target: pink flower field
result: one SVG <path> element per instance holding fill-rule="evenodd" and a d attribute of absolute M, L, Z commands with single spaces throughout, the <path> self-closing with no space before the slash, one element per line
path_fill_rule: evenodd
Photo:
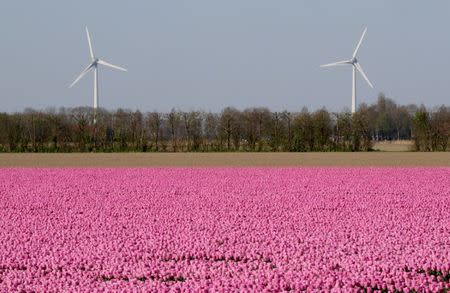
<path fill-rule="evenodd" d="M 450 168 L 211 168 L 89 169 L 0 169 L 0 292 L 116 292 L 181 292 L 251 292 L 310 291 L 357 292 L 364 291 L 443 292 L 450 287 Z"/>

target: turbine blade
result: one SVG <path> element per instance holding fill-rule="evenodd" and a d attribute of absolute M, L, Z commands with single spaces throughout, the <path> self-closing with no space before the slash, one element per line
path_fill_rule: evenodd
<path fill-rule="evenodd" d="M 93 63 L 89 64 L 81 73 L 74 81 L 69 87 L 70 88 L 74 86 L 72 85 L 74 85 L 84 76 L 88 73 L 93 66 L 94 65 L 94 61 Z"/>
<path fill-rule="evenodd" d="M 319 66 L 323 68 L 327 67 L 330 67 L 342 65 L 347 65 L 351 64 L 351 60 L 344 60 L 346 61 L 341 61 L 333 63 L 323 65 Z"/>
<path fill-rule="evenodd" d="M 99 64 L 109 67 L 123 71 L 127 72 L 127 69 L 111 64 L 103 60 L 99 59 L 98 61 L 98 65 Z"/>
<path fill-rule="evenodd" d="M 364 30 L 362 35 L 359 41 L 353 54 L 353 58 L 355 58 L 358 52 L 363 40 L 365 36 L 367 31 L 367 26 Z"/>
<path fill-rule="evenodd" d="M 86 32 L 89 46 L 90 54 L 91 58 L 94 59 L 94 54 L 92 46 L 90 34 L 87 25 L 86 27 Z"/>
<path fill-rule="evenodd" d="M 360 64 L 358 63 L 356 63 L 355 66 L 356 68 L 366 81 L 372 89 L 373 88 L 374 88 L 372 84 L 369 80 L 365 73 L 364 72 Z"/>

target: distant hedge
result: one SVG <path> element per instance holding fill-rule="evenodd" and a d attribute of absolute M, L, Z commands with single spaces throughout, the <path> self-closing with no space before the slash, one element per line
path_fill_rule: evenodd
<path fill-rule="evenodd" d="M 370 105 L 362 104 L 354 115 L 347 112 L 329 112 L 325 108 L 312 112 L 304 108 L 297 112 L 273 112 L 266 108 L 249 108 L 241 111 L 229 106 L 219 113 L 196 111 L 185 112 L 173 110 L 169 113 L 131 111 L 120 109 L 113 111 L 99 110 L 97 114 L 97 124 L 93 125 L 93 112 L 91 107 L 39 111 L 28 109 L 21 113 L 0 113 L 0 152 L 123 152 L 128 151 L 151 152 L 161 152 L 258 151 L 290 151 L 297 152 L 320 151 L 370 151 L 374 141 L 387 140 L 413 140 L 415 149 L 419 151 L 447 151 L 450 134 L 450 107 L 442 106 L 431 111 L 422 106 L 411 105 L 400 106 L 380 93 L 377 103 Z"/>

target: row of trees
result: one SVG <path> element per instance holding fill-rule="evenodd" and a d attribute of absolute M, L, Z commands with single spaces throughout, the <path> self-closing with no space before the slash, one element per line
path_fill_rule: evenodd
<path fill-rule="evenodd" d="M 371 151 L 373 141 L 382 140 L 413 139 L 416 150 L 427 151 L 446 150 L 449 138 L 450 126 L 450 108 L 443 106 L 432 111 L 414 105 L 400 106 L 390 99 L 381 94 L 374 105 L 360 105 L 358 112 L 353 115 L 347 112 L 332 113 L 324 109 L 311 112 L 304 108 L 299 112 L 272 112 L 266 108 L 249 108 L 242 111 L 229 107 L 218 113 L 195 111 L 186 112 L 173 110 L 169 113 L 130 111 L 121 109 L 112 112 L 101 109 L 97 114 L 97 125 L 92 125 L 93 113 L 91 108 L 83 107 L 68 109 L 37 111 L 30 109 L 14 114 L 0 113 L 0 151 L 9 152 L 58 152 L 115 151 L 149 151 L 172 152 L 200 151 Z"/>

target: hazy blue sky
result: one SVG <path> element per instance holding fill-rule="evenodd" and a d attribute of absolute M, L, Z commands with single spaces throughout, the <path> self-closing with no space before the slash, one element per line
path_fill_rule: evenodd
<path fill-rule="evenodd" d="M 40 108 L 92 105 L 93 75 L 88 75 L 71 90 L 67 87 L 89 62 L 88 47 L 84 30 L 86 24 L 92 32 L 95 54 L 128 69 L 127 73 L 104 69 L 100 70 L 100 106 L 110 109 L 121 108 L 167 111 L 174 107 L 186 110 L 197 109 L 217 111 L 226 106 L 234 106 L 241 109 L 252 106 L 267 106 L 274 110 L 300 110 L 303 105 L 313 109 L 324 106 L 333 111 L 351 107 L 351 67 L 323 69 L 318 65 L 350 57 L 364 27 L 368 25 L 368 34 L 361 48 L 359 59 L 376 89 L 371 89 L 358 76 L 358 102 L 374 102 L 380 91 L 400 103 L 424 103 L 429 106 L 450 103 L 450 1 L 394 1 L 390 0 L 366 1 L 359 0 L 345 1 L 256 0 L 124 1 L 3 1 L 0 13 L 0 102 L 0 111 L 19 111 L 26 107 Z"/>

